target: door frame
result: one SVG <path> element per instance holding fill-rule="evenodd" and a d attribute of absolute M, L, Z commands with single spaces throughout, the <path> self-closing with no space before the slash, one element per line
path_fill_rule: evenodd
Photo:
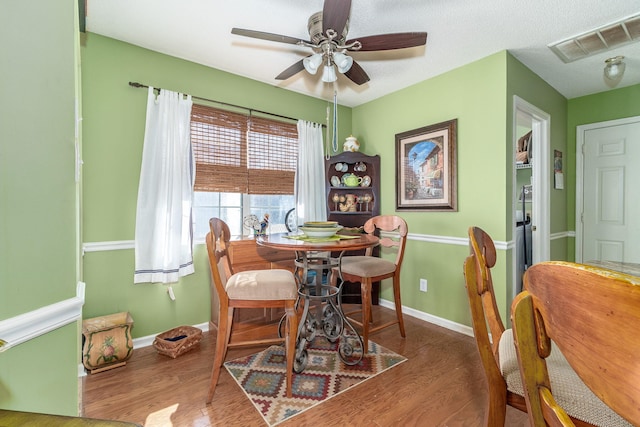
<path fill-rule="evenodd" d="M 583 262 L 583 224 L 582 217 L 584 209 L 584 152 L 585 134 L 587 131 L 601 128 L 618 126 L 638 122 L 640 122 L 640 116 L 636 116 L 625 118 L 612 120 L 576 126 L 576 181 L 575 236 L 575 260 L 578 264 Z"/>
<path fill-rule="evenodd" d="M 549 260 L 550 256 L 550 180 L 549 176 L 550 160 L 549 156 L 550 148 L 550 115 L 532 104 L 514 94 L 513 103 L 512 142 L 513 155 L 512 166 L 513 187 L 511 204 L 512 214 L 512 242 L 513 283 L 516 287 L 516 252 L 515 247 L 516 225 L 515 216 L 518 193 L 516 186 L 516 152 L 515 147 L 517 139 L 517 120 L 518 114 L 522 114 L 531 119 L 533 153 L 532 172 L 533 183 L 532 206 L 532 263 L 536 263 Z"/>

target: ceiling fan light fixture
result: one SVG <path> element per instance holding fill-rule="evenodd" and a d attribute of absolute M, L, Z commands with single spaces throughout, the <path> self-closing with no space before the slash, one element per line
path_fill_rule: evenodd
<path fill-rule="evenodd" d="M 301 71 L 305 71 L 313 75 L 318 74 L 319 67 L 323 68 L 322 81 L 331 83 L 336 81 L 338 72 L 357 85 L 363 85 L 371 79 L 357 61 L 349 57 L 349 53 L 358 51 L 369 52 L 411 48 L 426 45 L 427 32 L 407 32 L 380 34 L 362 37 L 358 39 L 348 39 L 347 34 L 351 20 L 350 16 L 352 0 L 323 0 L 323 10 L 312 15 L 309 19 L 307 28 L 311 39 L 306 40 L 301 38 L 241 28 L 232 28 L 232 34 L 275 42 L 301 46 L 312 49 L 307 58 L 299 59 L 275 77 L 276 80 L 285 80 L 290 78 Z"/>
<path fill-rule="evenodd" d="M 322 64 L 323 60 L 323 54 L 317 53 L 315 54 L 303 59 L 303 65 L 306 71 L 311 74 L 315 75 Z"/>
<path fill-rule="evenodd" d="M 605 60 L 604 74 L 605 80 L 610 86 L 614 86 L 621 81 L 626 67 L 624 60 L 624 56 L 614 56 L 616 57 L 609 58 Z"/>
<path fill-rule="evenodd" d="M 335 68 L 333 65 L 325 65 L 323 70 L 322 79 L 323 82 L 330 83 L 335 82 L 337 79 Z"/>
<path fill-rule="evenodd" d="M 339 73 L 344 73 L 348 71 L 352 67 L 353 63 L 353 58 L 343 53 L 339 52 L 335 52 L 333 55 L 333 60 L 338 69 Z"/>

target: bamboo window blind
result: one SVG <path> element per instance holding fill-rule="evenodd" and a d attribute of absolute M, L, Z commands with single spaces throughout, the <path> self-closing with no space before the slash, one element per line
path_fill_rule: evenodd
<path fill-rule="evenodd" d="M 196 176 L 194 188 L 196 191 L 229 192 L 252 194 L 294 194 L 294 184 L 297 161 L 298 144 L 297 125 L 219 109 L 211 107 L 194 104 L 192 108 L 191 121 L 191 139 L 196 165 Z"/>

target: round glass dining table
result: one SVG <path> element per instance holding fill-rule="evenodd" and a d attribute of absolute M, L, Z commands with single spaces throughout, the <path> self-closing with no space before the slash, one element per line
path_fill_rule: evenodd
<path fill-rule="evenodd" d="M 364 347 L 362 338 L 345 316 L 341 306 L 342 279 L 340 269 L 342 257 L 346 252 L 363 250 L 377 245 L 379 241 L 378 237 L 366 234 L 350 235 L 336 235 L 324 238 L 309 237 L 304 235 L 289 233 L 256 236 L 256 241 L 258 245 L 275 249 L 295 251 L 295 276 L 298 283 L 299 304 L 304 304 L 298 330 L 294 371 L 298 373 L 303 372 L 307 362 L 307 344 L 313 341 L 317 333 L 321 333 L 329 342 L 338 344 L 338 355 L 345 364 L 354 365 L 362 360 Z M 310 307 L 315 304 L 315 313 Z"/>

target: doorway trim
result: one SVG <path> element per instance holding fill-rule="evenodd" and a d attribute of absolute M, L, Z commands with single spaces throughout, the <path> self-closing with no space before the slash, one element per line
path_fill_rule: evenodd
<path fill-rule="evenodd" d="M 640 116 L 636 116 L 625 118 L 576 126 L 576 178 L 575 237 L 575 260 L 578 264 L 583 262 L 583 227 L 582 216 L 584 209 L 584 152 L 585 134 L 587 131 L 601 128 L 618 126 L 632 123 L 636 123 L 640 121 Z"/>
<path fill-rule="evenodd" d="M 518 193 L 516 186 L 516 155 L 515 144 L 517 140 L 517 118 L 519 113 L 524 115 L 531 119 L 533 153 L 532 172 L 533 183 L 532 226 L 532 264 L 550 259 L 550 206 L 549 175 L 550 161 L 549 157 L 550 147 L 550 115 L 514 94 L 513 103 L 512 144 L 513 153 L 512 166 L 513 187 L 511 204 L 512 214 L 512 236 L 515 243 L 516 229 L 516 223 L 515 218 Z M 514 249 L 512 254 L 513 264 L 513 282 L 515 287 L 516 279 L 516 251 L 514 242 Z"/>

